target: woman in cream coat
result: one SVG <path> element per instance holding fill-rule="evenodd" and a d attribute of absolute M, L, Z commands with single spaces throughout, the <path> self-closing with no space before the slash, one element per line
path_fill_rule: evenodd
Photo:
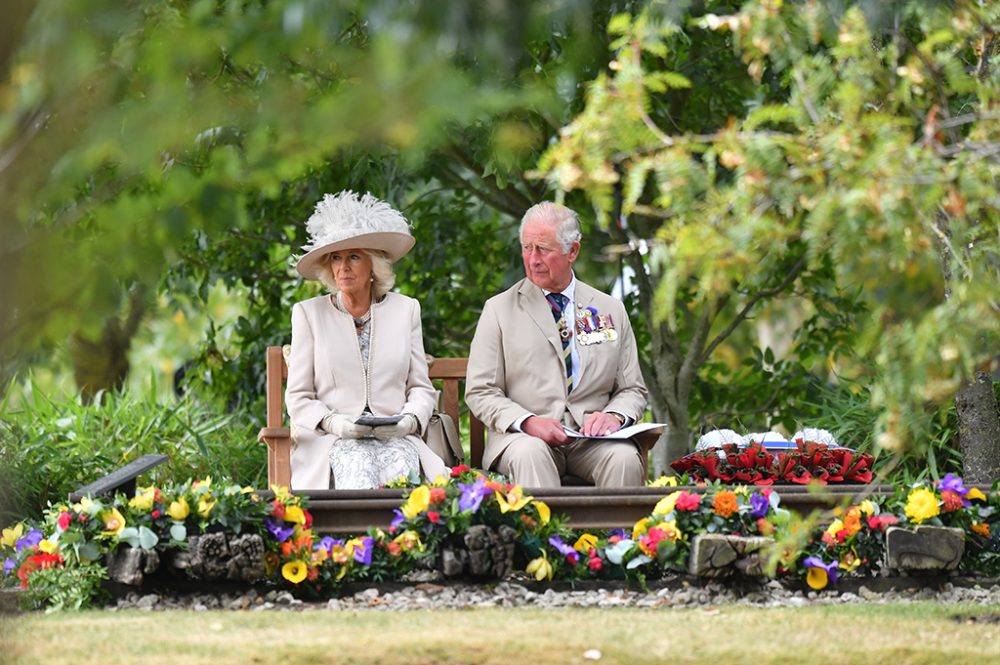
<path fill-rule="evenodd" d="M 375 488 L 403 476 L 433 478 L 447 471 L 443 461 L 428 448 L 418 434 L 424 431 L 436 401 L 436 393 L 430 381 L 424 353 L 419 303 L 412 298 L 389 292 L 394 280 L 391 263 L 410 251 L 414 243 L 403 215 L 369 194 L 359 197 L 350 191 L 324 196 L 306 225 L 312 239 L 296 268 L 306 279 L 319 279 L 332 293 L 295 304 L 292 311 L 292 342 L 285 399 L 293 427 L 292 473 L 291 484 L 294 490 Z M 373 427 L 355 422 L 362 416 L 399 416 L 398 422 Z"/>

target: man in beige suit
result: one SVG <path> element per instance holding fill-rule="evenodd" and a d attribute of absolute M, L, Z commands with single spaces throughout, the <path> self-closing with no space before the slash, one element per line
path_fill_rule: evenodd
<path fill-rule="evenodd" d="M 527 487 L 559 486 L 561 476 L 568 473 L 600 486 L 634 486 L 643 484 L 643 463 L 635 443 L 629 440 L 604 440 L 585 437 L 606 435 L 636 421 L 644 411 L 647 395 L 639 367 L 635 340 L 623 303 L 577 280 L 571 267 L 579 254 L 581 233 L 576 213 L 563 206 L 545 201 L 530 208 L 521 220 L 520 235 L 526 278 L 486 302 L 471 346 L 466 391 L 468 407 L 489 429 L 483 464 Z M 584 438 L 573 438 L 563 431 L 564 425 L 583 434 Z"/>

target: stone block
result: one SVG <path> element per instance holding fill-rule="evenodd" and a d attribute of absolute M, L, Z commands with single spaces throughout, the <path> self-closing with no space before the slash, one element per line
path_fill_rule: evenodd
<path fill-rule="evenodd" d="M 920 525 L 909 528 L 892 526 L 886 530 L 885 537 L 887 566 L 892 569 L 912 571 L 941 571 L 956 570 L 964 553 L 965 545 L 965 534 L 962 529 L 929 525 Z"/>
<path fill-rule="evenodd" d="M 716 534 L 703 534 L 693 538 L 689 562 L 689 574 L 705 578 L 717 578 L 737 573 L 752 577 L 765 577 L 764 566 L 765 562 L 764 551 L 774 543 L 773 539 L 759 536 L 750 537 Z"/>

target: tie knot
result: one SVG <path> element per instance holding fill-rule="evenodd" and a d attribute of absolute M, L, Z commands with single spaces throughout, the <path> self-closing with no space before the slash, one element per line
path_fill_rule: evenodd
<path fill-rule="evenodd" d="M 569 299 L 564 295 L 560 293 L 549 293 L 546 297 L 554 311 L 560 314 L 564 311 Z"/>

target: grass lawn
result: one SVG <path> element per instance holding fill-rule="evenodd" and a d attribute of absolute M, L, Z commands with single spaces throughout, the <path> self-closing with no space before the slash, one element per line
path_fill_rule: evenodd
<path fill-rule="evenodd" d="M 584 653 L 595 648 L 601 652 L 600 663 L 753 663 L 889 663 L 896 665 L 924 663 L 1000 663 L 1000 605 L 866 604 L 774 609 L 759 609 L 735 606 L 690 610 L 582 609 L 545 610 L 492 608 L 462 611 L 362 612 L 100 612 L 0 616 L 0 663 L 139 663 L 143 665 L 245 663 L 249 664 L 462 663 L 476 664 L 587 663 Z M 954 619 L 972 615 L 981 620 Z"/>

